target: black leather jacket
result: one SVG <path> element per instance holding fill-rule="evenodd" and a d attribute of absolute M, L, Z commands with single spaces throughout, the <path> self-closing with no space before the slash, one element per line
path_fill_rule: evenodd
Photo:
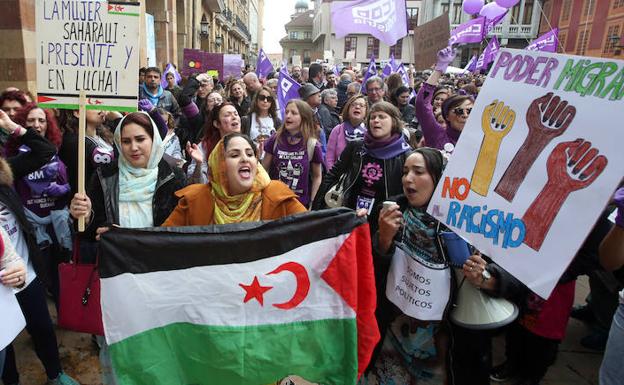
<path fill-rule="evenodd" d="M 112 164 L 105 167 L 98 168 L 89 185 L 88 194 L 92 203 L 93 216 L 85 231 L 85 236 L 89 239 L 95 240 L 96 228 L 119 223 L 119 170 L 117 164 Z M 158 173 L 156 187 L 152 201 L 153 220 L 154 226 L 159 226 L 165 221 L 176 206 L 178 199 L 173 193 L 186 186 L 185 176 L 181 170 L 172 166 L 163 159 L 158 165 Z"/>
<path fill-rule="evenodd" d="M 356 204 L 356 199 L 359 192 L 356 188 L 359 184 L 357 179 L 361 179 L 361 172 L 365 157 L 371 157 L 364 151 L 363 140 L 349 143 L 332 169 L 324 176 L 319 189 L 312 206 L 312 210 L 317 210 L 327 208 L 324 198 L 328 190 L 338 182 L 341 176 L 347 174 L 343 182 L 345 187 L 344 196 L 344 205 L 355 210 Z M 407 157 L 408 152 L 405 152 L 391 159 L 382 160 L 384 180 L 384 191 L 381 192 L 382 198 L 375 201 L 369 217 L 369 222 L 371 229 L 371 235 L 375 232 L 378 226 L 377 221 L 379 210 L 383 201 L 389 197 L 401 194 L 403 190 L 401 180 L 404 162 Z"/>

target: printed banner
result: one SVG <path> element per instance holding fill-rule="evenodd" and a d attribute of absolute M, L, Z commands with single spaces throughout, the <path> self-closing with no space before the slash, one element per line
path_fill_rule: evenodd
<path fill-rule="evenodd" d="M 199 227 L 139 229 L 114 229 L 102 236 L 101 283 L 101 304 L 106 337 L 119 385 L 224 384 L 270 385 L 291 373 L 326 384 L 353 385 L 367 366 L 379 336 L 375 315 L 376 293 L 368 223 L 351 210 L 337 209 L 305 213 L 275 221 Z"/>
<path fill-rule="evenodd" d="M 223 54 L 223 80 L 226 81 L 230 77 L 237 79 L 241 79 L 242 75 L 241 70 L 244 66 L 244 62 L 240 54 Z"/>
<path fill-rule="evenodd" d="M 91 0 L 72 2 L 56 0 L 56 1 L 35 1 L 38 105 L 45 108 L 78 109 L 80 91 L 84 89 L 87 99 L 87 109 L 127 111 L 136 111 L 138 99 L 139 39 L 139 3 Z"/>
<path fill-rule="evenodd" d="M 624 71 L 624 61 L 519 50 L 503 49 L 492 67 L 441 180 L 428 207 L 428 212 L 494 260 L 543 298 L 547 298 L 585 239 L 622 177 L 624 130 L 614 129 L 624 118 L 622 82 Z"/>
<path fill-rule="evenodd" d="M 260 78 L 266 78 L 270 73 L 274 71 L 273 65 L 262 48 L 258 51 L 258 56 L 256 66 L 256 75 Z"/>
<path fill-rule="evenodd" d="M 376 66 L 375 59 L 374 57 L 371 57 L 368 68 L 366 72 L 362 81 L 362 85 L 361 92 L 362 94 L 366 94 L 366 83 L 369 78 L 373 76 L 377 76 L 377 70 Z"/>
<path fill-rule="evenodd" d="M 415 51 L 414 64 L 416 70 L 422 70 L 430 68 L 436 61 L 438 51 L 448 46 L 450 31 L 449 17 L 448 12 L 414 29 L 414 53 Z"/>
<path fill-rule="evenodd" d="M 478 17 L 462 24 L 457 27 L 450 32 L 450 37 L 448 41 L 448 45 L 457 44 L 474 43 L 478 43 L 482 41 L 485 35 L 485 17 Z"/>
<path fill-rule="evenodd" d="M 475 70 L 479 70 L 486 69 L 488 65 L 494 61 L 500 49 L 500 45 L 498 40 L 495 35 L 490 41 L 486 47 L 483 52 L 479 57 L 476 63 Z"/>
<path fill-rule="evenodd" d="M 185 48 L 183 52 L 183 62 L 181 71 L 182 75 L 187 76 L 200 73 L 207 73 L 210 71 L 217 71 L 220 77 L 220 80 L 223 80 L 224 60 L 224 54 L 220 53 L 211 53 L 195 49 L 187 49 Z"/>
<path fill-rule="evenodd" d="M 0 309 L 2 309 L 2 326 L 0 329 L 0 351 L 12 342 L 15 338 L 25 327 L 25 320 L 20 307 L 17 301 L 14 293 L 12 289 L 0 284 Z"/>
<path fill-rule="evenodd" d="M 526 47 L 525 49 L 530 50 L 548 52 L 557 52 L 557 48 L 559 44 L 558 37 L 558 28 L 555 28 L 550 31 L 546 33 L 539 37 Z"/>
<path fill-rule="evenodd" d="M 331 7 L 331 12 L 332 24 L 337 38 L 345 37 L 348 34 L 370 34 L 390 46 L 395 45 L 397 41 L 407 35 L 407 14 L 405 1 L 401 0 L 356 0 L 354 1 L 346 1 L 332 2 Z"/>
<path fill-rule="evenodd" d="M 287 67 L 284 65 L 280 70 L 278 80 L 278 88 L 277 92 L 278 104 L 280 111 L 280 116 L 283 117 L 285 116 L 285 107 L 289 100 L 294 99 L 298 99 L 299 97 L 298 91 L 301 86 L 298 82 L 291 77 L 288 73 Z"/>

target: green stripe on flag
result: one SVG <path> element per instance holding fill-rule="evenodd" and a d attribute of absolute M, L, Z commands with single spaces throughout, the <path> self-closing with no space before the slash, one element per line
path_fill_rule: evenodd
<path fill-rule="evenodd" d="M 113 15 L 131 16 L 135 16 L 137 17 L 141 15 L 138 13 L 133 13 L 117 12 L 111 11 L 107 13 Z"/>
<path fill-rule="evenodd" d="M 353 385 L 357 380 L 357 328 L 355 319 L 333 319 L 285 324 L 236 327 L 228 327 L 177 323 L 143 332 L 111 345 L 110 349 L 119 385 L 269 385 L 290 374 L 295 374 L 314 382 L 319 382 L 325 385 Z"/>
<path fill-rule="evenodd" d="M 106 105 L 85 105 L 86 110 L 103 110 L 108 111 L 131 112 L 136 112 L 139 107 L 114 106 Z M 79 104 L 74 104 L 52 103 L 40 103 L 37 107 L 46 108 L 66 109 L 75 110 L 79 110 Z"/>

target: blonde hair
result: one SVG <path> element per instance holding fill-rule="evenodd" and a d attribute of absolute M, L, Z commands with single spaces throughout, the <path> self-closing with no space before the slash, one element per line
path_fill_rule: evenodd
<path fill-rule="evenodd" d="M 304 147 L 305 147 L 308 142 L 309 138 L 317 137 L 314 135 L 316 128 L 314 118 L 314 113 L 311 107 L 305 102 L 299 99 L 292 99 L 286 104 L 285 109 L 290 105 L 293 104 L 295 105 L 298 111 L 301 118 L 299 129 L 302 134 Z M 286 130 L 285 125 L 286 116 L 284 116 L 284 121 L 277 131 L 276 134 L 276 141 L 277 143 Z"/>

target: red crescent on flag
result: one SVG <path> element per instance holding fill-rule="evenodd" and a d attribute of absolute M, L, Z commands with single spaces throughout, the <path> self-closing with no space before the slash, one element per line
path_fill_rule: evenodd
<path fill-rule="evenodd" d="M 288 262 L 279 266 L 274 270 L 266 274 L 268 275 L 277 274 L 284 271 L 289 271 L 295 275 L 297 286 L 294 295 L 289 301 L 279 304 L 273 304 L 274 307 L 285 310 L 291 309 L 297 306 L 307 297 L 310 287 L 310 281 L 305 267 L 298 263 L 294 262 Z"/>

